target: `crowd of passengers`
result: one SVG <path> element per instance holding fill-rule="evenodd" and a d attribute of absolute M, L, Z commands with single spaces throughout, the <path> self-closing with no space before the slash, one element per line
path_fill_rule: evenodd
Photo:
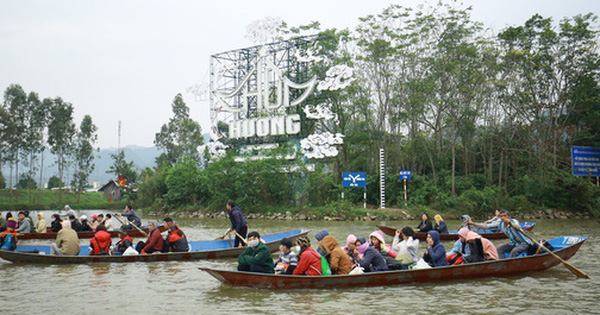
<path fill-rule="evenodd" d="M 494 218 L 483 223 L 475 223 L 467 216 L 463 216 L 463 225 L 458 232 L 458 239 L 448 253 L 440 240 L 440 234 L 448 233 L 447 227 L 441 216 L 435 215 L 435 225 L 431 222 L 426 214 L 422 214 L 422 219 L 416 229 L 405 227 L 396 231 L 392 243 L 387 245 L 383 231 L 373 231 L 368 238 L 348 235 L 344 246 L 326 230 L 322 230 L 315 234 L 317 245 L 316 249 L 311 246 L 311 240 L 305 236 L 299 237 L 295 243 L 288 239 L 283 239 L 279 247 L 280 252 L 277 260 L 273 261 L 269 251 L 257 232 L 249 232 L 247 239 L 247 247 L 238 259 L 238 271 L 315 276 L 334 274 L 351 274 L 367 272 L 428 268 L 471 263 L 517 257 L 521 254 L 534 254 L 537 247 L 513 225 L 519 227 L 519 222 L 511 218 L 508 210 L 497 210 Z M 510 242 L 496 248 L 492 242 L 475 232 L 476 228 L 493 228 L 506 234 Z M 422 257 L 417 256 L 420 244 L 416 236 L 416 232 L 426 233 L 426 249 Z"/>

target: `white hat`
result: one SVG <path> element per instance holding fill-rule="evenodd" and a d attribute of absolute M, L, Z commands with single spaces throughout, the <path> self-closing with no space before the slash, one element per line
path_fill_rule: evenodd
<path fill-rule="evenodd" d="M 85 215 L 83 215 L 79 218 L 82 220 L 86 220 L 87 218 L 87 216 Z"/>
<path fill-rule="evenodd" d="M 65 205 L 64 208 L 64 210 L 71 210 L 71 209 L 69 205 Z"/>

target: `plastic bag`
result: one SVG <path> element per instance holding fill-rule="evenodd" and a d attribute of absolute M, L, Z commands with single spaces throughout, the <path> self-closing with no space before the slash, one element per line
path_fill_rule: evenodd
<path fill-rule="evenodd" d="M 122 255 L 124 256 L 133 255 L 139 255 L 139 252 L 135 250 L 131 245 L 130 247 L 129 247 L 124 251 Z"/>
<path fill-rule="evenodd" d="M 364 272 L 364 268 L 360 266 L 356 266 L 350 273 L 349 271 L 349 275 L 363 274 Z"/>
<path fill-rule="evenodd" d="M 432 268 L 425 260 L 421 258 L 417 263 L 412 269 L 427 269 Z"/>

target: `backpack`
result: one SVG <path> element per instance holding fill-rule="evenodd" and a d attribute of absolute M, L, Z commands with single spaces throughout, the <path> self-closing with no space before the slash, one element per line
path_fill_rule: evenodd
<path fill-rule="evenodd" d="M 107 242 L 106 247 L 107 248 L 100 248 L 100 250 L 96 256 L 108 256 L 109 254 L 109 252 L 110 242 Z M 99 240 L 94 236 L 94 239 L 96 239 L 97 245 L 100 246 Z"/>
<path fill-rule="evenodd" d="M 324 276 L 328 276 L 332 274 L 330 266 L 327 260 L 324 256 L 321 256 L 321 260 L 322 274 Z"/>

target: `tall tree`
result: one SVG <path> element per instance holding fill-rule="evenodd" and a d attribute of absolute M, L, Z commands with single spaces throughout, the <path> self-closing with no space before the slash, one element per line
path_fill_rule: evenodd
<path fill-rule="evenodd" d="M 111 154 L 110 156 L 113 161 L 113 163 L 106 172 L 106 173 L 110 174 L 114 174 L 115 176 L 122 175 L 126 179 L 128 183 L 135 183 L 138 177 L 138 173 L 135 165 L 133 161 L 127 161 L 124 151 L 120 150 L 115 154 Z"/>
<path fill-rule="evenodd" d="M 28 112 L 27 103 L 27 94 L 19 84 L 12 84 L 5 90 L 4 97 L 2 118 L 4 120 L 2 124 L 4 126 L 2 136 L 2 141 L 6 146 L 4 150 L 4 161 L 10 163 L 9 187 L 13 187 L 13 170 L 15 171 L 16 181 L 18 181 L 19 167 L 19 153 L 25 143 L 21 134 L 25 128 L 25 118 Z"/>
<path fill-rule="evenodd" d="M 93 124 L 91 116 L 85 115 L 80 125 L 79 131 L 76 137 L 76 141 L 74 149 L 74 153 L 75 171 L 73 175 L 73 179 L 71 185 L 77 192 L 77 202 L 79 203 L 81 193 L 87 185 L 89 176 L 95 167 L 94 160 L 94 152 L 99 149 L 93 147 L 97 140 L 97 127 Z"/>
<path fill-rule="evenodd" d="M 72 154 L 74 137 L 76 133 L 76 128 L 73 122 L 73 106 L 69 103 L 64 101 L 60 98 L 55 98 L 52 106 L 50 110 L 50 118 L 48 128 L 48 142 L 50 146 L 50 151 L 57 156 L 57 163 L 60 182 L 64 182 L 64 171 L 67 166 L 67 158 Z M 62 188 L 59 194 L 59 202 L 62 202 Z"/>
<path fill-rule="evenodd" d="M 173 165 L 180 159 L 184 157 L 190 156 L 198 162 L 200 157 L 197 148 L 203 144 L 203 137 L 201 127 L 199 123 L 190 118 L 189 113 L 189 108 L 184 101 L 181 94 L 177 94 L 172 103 L 173 116 L 168 123 L 163 125 L 159 133 L 156 133 L 154 143 L 158 148 L 165 151 L 157 160 L 158 164 L 166 163 Z"/>

